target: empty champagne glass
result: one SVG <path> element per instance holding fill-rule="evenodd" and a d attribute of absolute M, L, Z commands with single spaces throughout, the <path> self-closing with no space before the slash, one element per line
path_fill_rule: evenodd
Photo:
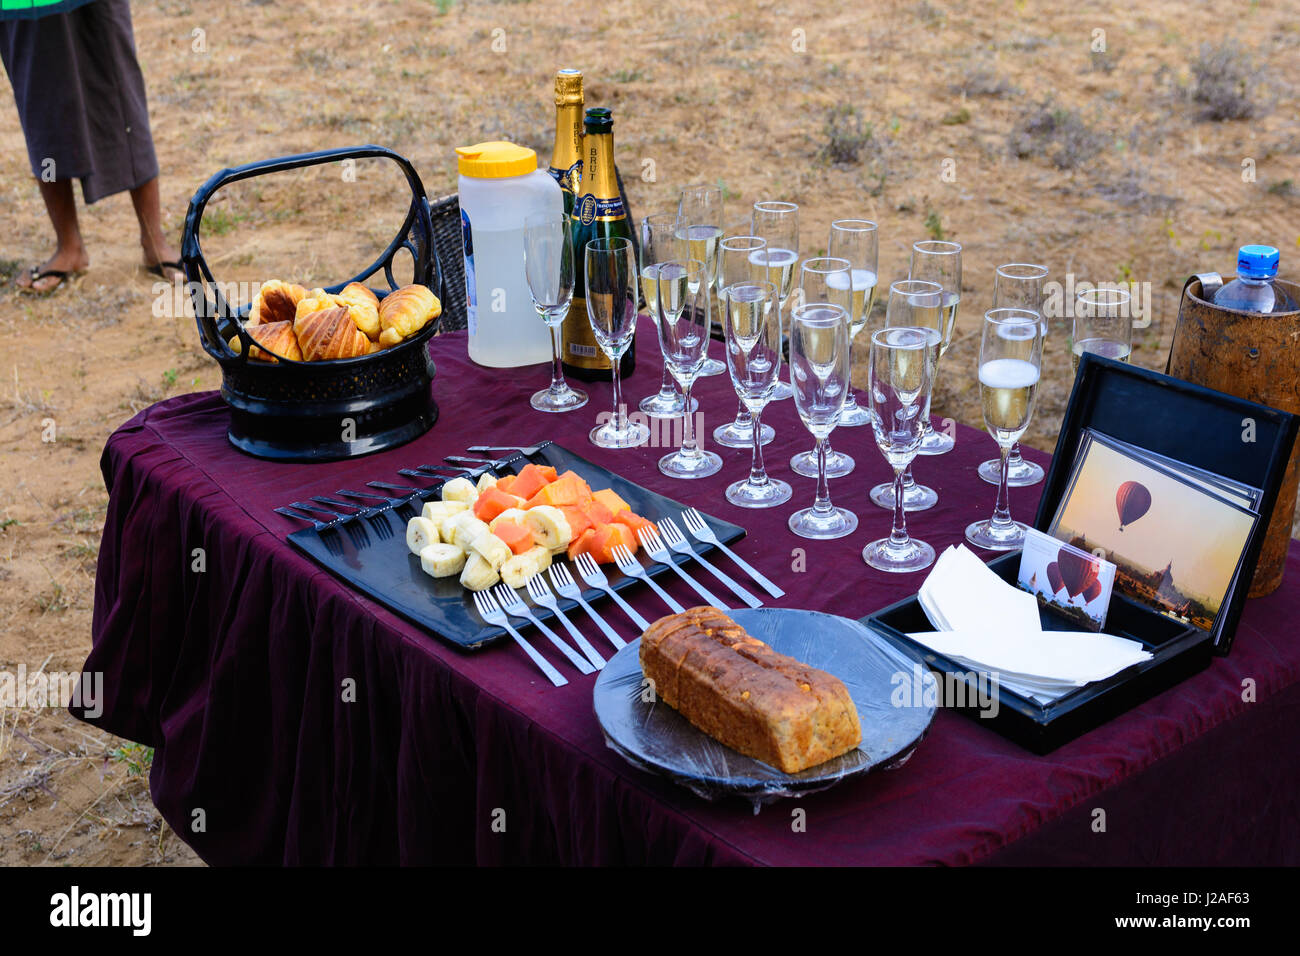
<path fill-rule="evenodd" d="M 954 242 L 935 240 L 925 240 L 913 243 L 909 274 L 910 279 L 935 282 L 943 288 L 943 310 L 941 358 L 949 348 L 956 323 L 961 287 L 961 244 Z M 923 426 L 924 432 L 919 455 L 941 455 L 952 450 L 956 442 L 950 434 L 933 430 L 928 411 Z"/>
<path fill-rule="evenodd" d="M 792 489 L 788 483 L 767 476 L 763 460 L 761 436 L 761 415 L 774 390 L 782 363 L 783 343 L 779 291 L 773 283 L 766 281 L 742 280 L 725 286 L 722 305 L 727 361 L 732 381 L 756 428 L 751 428 L 752 460 L 749 478 L 728 486 L 725 495 L 728 501 L 740 507 L 763 508 L 782 504 L 792 497 Z"/>
<path fill-rule="evenodd" d="M 847 395 L 849 374 L 848 314 L 842 307 L 826 303 L 811 303 L 792 309 L 789 337 L 791 376 L 796 407 L 802 421 L 817 441 L 819 460 L 824 464 L 828 436 L 837 424 Z M 804 538 L 821 539 L 839 538 L 852 533 L 858 525 L 857 517 L 845 509 L 833 506 L 829 494 L 829 483 L 823 466 L 819 471 L 814 505 L 791 514 L 788 524 L 792 532 Z"/>
<path fill-rule="evenodd" d="M 1133 322 L 1131 307 L 1131 294 L 1125 290 L 1114 288 L 1097 288 L 1080 291 L 1076 297 L 1071 348 L 1072 371 L 1076 374 L 1081 356 L 1086 352 L 1127 363 L 1131 355 Z"/>
<path fill-rule="evenodd" d="M 831 223 L 826 255 L 848 260 L 851 264 L 850 344 L 852 348 L 860 333 L 868 324 L 874 301 L 877 284 L 878 248 L 878 229 L 876 223 L 863 219 L 840 219 Z M 855 394 L 851 389 L 839 426 L 866 426 L 871 420 L 868 410 L 859 405 Z M 831 277 L 838 283 L 839 277 Z"/>
<path fill-rule="evenodd" d="M 942 305 L 944 291 L 938 283 L 908 279 L 891 284 L 885 319 L 885 327 L 903 327 L 924 329 L 936 353 L 932 357 L 937 368 L 938 351 L 941 347 L 944 312 Z M 904 471 L 901 486 L 903 493 L 903 506 L 906 511 L 921 511 L 934 507 L 938 501 L 938 495 L 933 489 L 916 482 L 913 477 L 914 462 L 909 462 Z M 891 481 L 876 485 L 869 493 L 870 501 L 887 510 L 895 510 L 895 491 L 898 483 Z M 931 380 L 931 390 L 926 393 L 918 426 L 924 439 L 928 425 L 933 384 Z"/>
<path fill-rule="evenodd" d="M 966 528 L 965 537 L 972 545 L 991 550 L 1016 550 L 1023 546 L 1026 526 L 1011 519 L 1005 464 L 1012 444 L 1019 439 L 1029 424 L 1038 387 L 1045 333 L 1039 312 L 1022 309 L 997 308 L 985 313 L 979 360 L 979 385 L 986 428 L 998 443 L 1002 465 L 996 505 L 992 518 L 973 523 Z"/>
<path fill-rule="evenodd" d="M 1044 285 L 1049 274 L 1046 266 L 1026 263 L 1009 263 L 996 269 L 992 308 L 1019 308 L 1037 312 L 1043 316 L 1045 335 L 1047 317 L 1043 315 Z M 1012 487 L 1030 486 L 1042 480 L 1045 474 L 1042 466 L 1023 460 L 1018 441 L 1011 448 L 1006 467 L 1008 485 Z M 999 483 L 1002 465 L 1000 457 L 983 462 L 976 471 L 981 479 L 995 485 Z"/>
<path fill-rule="evenodd" d="M 766 247 L 766 241 L 759 237 L 743 234 L 729 234 L 719 245 L 718 299 L 720 309 L 724 310 L 724 331 L 725 327 L 725 287 L 740 282 L 748 282 L 767 278 L 767 270 L 754 261 L 755 256 Z M 713 433 L 714 441 L 726 447 L 745 448 L 753 444 L 752 416 L 742 397 L 735 421 L 716 428 Z M 775 431 L 770 425 L 760 425 L 761 443 L 765 445 L 774 439 Z M 746 220 L 745 229 L 750 224 Z"/>
<path fill-rule="evenodd" d="M 717 293 L 718 246 L 723 236 L 724 212 L 724 195 L 721 187 L 698 184 L 683 188 L 679 195 L 678 216 L 682 219 L 685 236 L 689 243 L 688 255 L 692 258 L 704 262 L 710 294 Z M 723 373 L 727 369 L 724 364 L 706 355 L 705 364 L 700 375 L 711 376 Z"/>
<path fill-rule="evenodd" d="M 890 572 L 911 572 L 927 568 L 934 560 L 936 554 L 930 545 L 910 538 L 907 531 L 902 488 L 904 474 L 918 452 L 922 437 L 925 408 L 929 403 L 937 345 L 935 330 L 924 327 L 887 327 L 874 333 L 871 340 L 868 389 L 873 411 L 872 420 L 873 432 L 877 445 L 894 472 L 895 498 L 893 525 L 889 536 L 872 542 L 862 550 L 863 560 L 871 567 Z"/>
<path fill-rule="evenodd" d="M 811 303 L 828 303 L 844 309 L 846 316 L 851 316 L 852 294 L 850 289 L 851 267 L 848 260 L 835 257 L 820 257 L 806 260 L 801 265 L 798 287 L 792 299 L 797 307 Z M 833 450 L 827 440 L 824 450 L 824 463 L 820 462 L 822 455 L 818 448 L 794 455 L 789 464 L 795 473 L 805 477 L 815 477 L 823 471 L 828 478 L 842 477 L 852 472 L 855 462 L 849 455 Z M 850 327 L 850 344 L 852 335 Z"/>
<path fill-rule="evenodd" d="M 683 393 L 684 408 L 690 405 L 691 390 L 703 367 L 712 321 L 706 263 L 691 258 L 683 262 L 660 262 L 657 274 L 657 327 L 664 359 Z M 659 470 L 670 477 L 699 478 L 714 474 L 722 468 L 721 458 L 715 453 L 700 449 L 694 434 L 693 415 L 683 412 L 681 445 L 677 451 L 663 457 L 659 462 Z"/>
<path fill-rule="evenodd" d="M 797 204 L 783 201 L 760 201 L 753 204 L 751 218 L 753 235 L 763 238 L 768 246 L 757 255 L 759 264 L 768 270 L 766 278 L 778 287 L 783 317 L 790 314 L 791 299 L 795 289 L 796 266 L 798 262 L 799 239 L 798 218 L 799 208 Z M 791 385 L 779 380 L 772 400 L 782 400 L 792 396 Z"/>
<path fill-rule="evenodd" d="M 594 445 L 604 448 L 623 448 L 639 446 L 649 439 L 649 429 L 646 424 L 630 420 L 623 404 L 619 365 L 634 336 L 637 315 L 636 268 L 632 242 L 624 237 L 603 237 L 588 241 L 584 252 L 585 264 L 586 302 L 589 320 L 597 343 L 612 361 L 613 411 L 608 420 L 591 431 L 590 439 Z"/>
<path fill-rule="evenodd" d="M 659 263 L 667 261 L 683 262 L 689 258 L 687 243 L 681 233 L 682 224 L 676 213 L 658 213 L 643 217 L 640 224 L 641 240 L 640 284 L 648 315 L 657 323 L 657 272 Z M 683 398 L 665 361 L 660 390 L 656 393 L 641 400 L 638 409 L 654 418 L 675 419 L 683 414 Z M 694 401 L 691 411 L 695 411 L 699 403 Z"/>
<path fill-rule="evenodd" d="M 530 214 L 525 220 L 524 252 L 526 277 L 535 309 L 550 331 L 552 344 L 552 373 L 550 386 L 533 394 L 529 402 L 533 408 L 545 412 L 565 412 L 580 408 L 588 402 L 587 393 L 568 386 L 563 374 L 561 352 L 561 325 L 568 312 L 574 289 L 574 260 L 568 220 L 563 213 Z"/>

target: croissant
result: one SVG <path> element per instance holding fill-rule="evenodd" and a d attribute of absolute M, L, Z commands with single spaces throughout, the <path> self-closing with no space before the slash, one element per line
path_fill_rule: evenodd
<path fill-rule="evenodd" d="M 349 358 L 370 353 L 371 342 L 358 328 L 350 317 L 346 308 L 337 307 L 318 311 L 300 317 L 294 324 L 303 357 L 308 361 Z"/>
<path fill-rule="evenodd" d="M 307 294 L 307 290 L 302 286 L 277 280 L 270 280 L 262 284 L 251 307 L 246 325 L 253 326 L 284 321 L 291 321 L 295 318 L 297 305 Z"/>
<path fill-rule="evenodd" d="M 270 352 L 254 346 L 249 351 L 249 359 L 278 363 L 277 355 L 291 360 L 302 361 L 303 356 L 291 322 L 281 321 L 270 323 L 264 323 L 254 326 L 246 326 L 246 330 L 252 338 Z M 234 336 L 229 341 L 230 346 L 238 355 L 242 350 L 242 342 L 238 336 Z"/>
<path fill-rule="evenodd" d="M 373 341 L 379 337 L 381 330 L 379 315 L 379 300 L 369 288 L 357 282 L 353 282 L 344 287 L 335 297 L 341 305 L 347 308 L 351 317 L 359 329 Z"/>
<path fill-rule="evenodd" d="M 381 345 L 391 346 L 416 333 L 441 313 L 441 305 L 438 299 L 426 286 L 415 284 L 398 289 L 386 296 L 379 305 L 379 318 L 382 329 L 378 339 Z"/>
<path fill-rule="evenodd" d="M 295 331 L 303 317 L 315 312 L 343 307 L 343 303 L 335 296 L 328 293 L 323 289 L 318 288 L 312 290 L 303 297 L 297 304 L 294 317 Z"/>

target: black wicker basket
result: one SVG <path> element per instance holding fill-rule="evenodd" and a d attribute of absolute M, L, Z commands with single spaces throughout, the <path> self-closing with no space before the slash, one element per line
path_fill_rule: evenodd
<path fill-rule="evenodd" d="M 368 454 L 405 443 L 429 430 L 439 415 L 431 390 L 435 369 L 427 354 L 427 342 L 439 328 L 439 319 L 430 323 L 416 335 L 398 345 L 370 355 L 326 361 L 250 361 L 247 357 L 254 342 L 241 325 L 249 306 L 234 309 L 223 294 L 200 249 L 199 232 L 205 207 L 217 191 L 228 184 L 262 175 L 345 160 L 376 157 L 390 159 L 400 167 L 413 193 L 402 229 L 373 264 L 352 278 L 325 288 L 333 294 L 351 282 L 365 283 L 382 270 L 386 288 L 373 290 L 381 297 L 399 286 L 393 275 L 393 259 L 400 249 L 408 251 L 414 262 L 414 282 L 428 286 L 442 301 L 446 299 L 428 204 L 420 178 L 408 159 L 386 148 L 369 145 L 281 157 L 223 170 L 202 185 L 190 201 L 182 241 L 182 258 L 202 343 L 223 369 L 222 395 L 232 410 L 228 438 L 237 449 L 258 457 L 284 461 L 328 461 Z M 236 334 L 244 347 L 237 354 L 227 343 Z"/>

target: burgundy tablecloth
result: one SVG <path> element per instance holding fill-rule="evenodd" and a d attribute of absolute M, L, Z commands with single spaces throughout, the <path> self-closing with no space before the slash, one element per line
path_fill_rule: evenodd
<path fill-rule="evenodd" d="M 107 701 L 98 726 L 156 748 L 150 784 L 155 802 L 176 831 L 210 863 L 506 862 L 739 864 L 1198 863 L 1300 863 L 1300 679 L 1300 552 L 1292 545 L 1284 589 L 1247 605 L 1231 657 L 1048 756 L 1033 756 L 968 718 L 942 711 L 910 762 L 759 813 L 738 801 L 710 803 L 628 764 L 606 747 L 592 712 L 591 683 L 563 663 L 570 685 L 555 690 L 509 641 L 475 653 L 459 652 L 350 590 L 285 545 L 285 536 L 299 525 L 272 512 L 276 505 L 377 478 L 396 480 L 396 468 L 434 461 L 474 443 L 509 444 L 552 438 L 648 487 L 699 506 L 750 529 L 737 549 L 788 590 L 779 604 L 860 617 L 917 589 L 921 575 L 889 576 L 864 567 L 859 549 L 888 530 L 889 515 L 867 503 L 866 490 L 888 475 L 866 429 L 840 429 L 832 441 L 859 459 L 856 472 L 831 484 L 834 497 L 863 518 L 857 535 L 835 542 L 805 542 L 786 530 L 788 513 L 812 500 L 814 482 L 791 475 L 788 458 L 811 443 L 787 400 L 768 412 L 778 438 L 766 449 L 772 472 L 796 485 L 793 505 L 760 513 L 729 507 L 721 491 L 748 470 L 748 452 L 723 449 L 723 474 L 697 482 L 670 481 L 656 471 L 659 450 L 601 451 L 585 437 L 611 394 L 607 384 L 591 385 L 592 402 L 580 412 L 555 417 L 530 410 L 526 397 L 545 382 L 545 369 L 497 372 L 468 363 L 463 334 L 434 340 L 441 419 L 430 433 L 405 447 L 369 458 L 325 465 L 273 465 L 237 454 L 226 440 L 227 412 L 214 392 L 177 397 L 141 412 L 110 437 L 101 465 L 111 494 L 98 568 L 90 671 L 104 671 Z M 939 547 L 959 541 L 966 523 L 989 512 L 995 490 L 976 478 L 975 467 L 995 449 L 988 437 L 964 427 L 952 454 L 917 460 L 917 478 L 939 490 L 940 505 L 911 519 L 912 532 Z M 734 413 L 735 397 L 723 376 L 697 387 L 708 431 Z M 642 328 L 638 371 L 626 388 L 632 402 L 658 387 L 657 347 Z M 1013 512 L 1031 518 L 1039 489 L 1013 490 Z M 633 599 L 648 618 L 664 612 L 648 591 Z M 676 579 L 666 586 L 688 604 L 693 595 Z M 612 608 L 609 616 L 631 638 L 626 621 Z M 791 826 L 796 807 L 805 813 L 802 828 Z"/>

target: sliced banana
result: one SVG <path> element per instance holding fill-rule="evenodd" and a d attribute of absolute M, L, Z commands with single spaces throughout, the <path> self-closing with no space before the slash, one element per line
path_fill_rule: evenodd
<path fill-rule="evenodd" d="M 440 543 L 441 539 L 437 524 L 431 519 L 421 516 L 410 518 L 407 525 L 406 540 L 407 546 L 413 554 L 419 555 L 426 546 Z"/>
<path fill-rule="evenodd" d="M 470 506 L 478 497 L 478 492 L 473 484 L 466 478 L 462 476 L 450 480 L 444 483 L 441 494 L 444 501 L 460 501 Z"/>
<path fill-rule="evenodd" d="M 452 544 L 439 543 L 426 546 L 420 553 L 421 566 L 424 572 L 436 578 L 449 577 L 459 574 L 465 566 L 467 557 L 466 552 Z"/>
<path fill-rule="evenodd" d="M 571 537 L 571 528 L 563 512 L 554 506 L 538 505 L 526 511 L 526 521 L 533 534 L 534 542 L 552 552 L 568 545 Z"/>
<path fill-rule="evenodd" d="M 486 531 L 475 539 L 471 545 L 471 551 L 480 555 L 495 569 L 499 569 L 502 565 L 512 557 L 512 551 L 504 542 L 489 531 Z"/>
<path fill-rule="evenodd" d="M 508 586 L 516 589 L 525 587 L 529 579 L 540 572 L 535 555 L 530 551 L 514 556 L 504 563 L 500 569 L 500 575 L 503 582 Z"/>
<path fill-rule="evenodd" d="M 465 502 L 457 501 L 431 501 L 424 504 L 421 516 L 434 521 L 440 525 L 448 517 L 467 510 L 468 506 Z"/>
<path fill-rule="evenodd" d="M 515 508 L 509 508 L 490 521 L 489 526 L 490 530 L 495 531 L 499 522 L 506 521 L 510 521 L 521 524 L 525 523 L 526 517 L 526 511 Z"/>
<path fill-rule="evenodd" d="M 480 495 L 489 488 L 495 486 L 498 480 L 496 476 L 485 472 L 479 478 L 475 487 L 476 492 Z"/>
<path fill-rule="evenodd" d="M 461 586 L 473 591 L 481 591 L 493 586 L 501 579 L 499 573 L 479 553 L 473 553 L 468 556 L 461 574 L 460 579 Z"/>
<path fill-rule="evenodd" d="M 443 527 L 450 530 L 450 537 L 446 534 L 442 535 L 444 541 L 448 540 L 452 543 L 465 550 L 470 550 L 474 540 L 481 535 L 490 533 L 487 524 L 468 511 L 449 518 Z"/>
<path fill-rule="evenodd" d="M 524 552 L 524 556 L 533 555 L 537 562 L 539 571 L 546 570 L 552 563 L 552 553 L 544 547 L 540 546 L 535 547 Z"/>

